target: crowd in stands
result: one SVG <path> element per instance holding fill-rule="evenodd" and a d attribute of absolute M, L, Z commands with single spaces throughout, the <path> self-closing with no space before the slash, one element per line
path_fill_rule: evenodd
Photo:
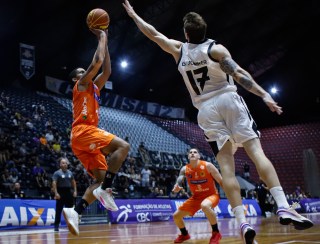
<path fill-rule="evenodd" d="M 0 99 L 0 114 L 4 123 L 0 125 L 0 163 L 1 185 L 0 192 L 2 198 L 35 198 L 52 199 L 53 195 L 51 187 L 51 177 L 54 171 L 58 169 L 57 161 L 59 157 L 67 157 L 70 162 L 70 169 L 74 174 L 78 190 L 78 194 L 80 197 L 91 183 L 92 179 L 87 173 L 80 162 L 73 155 L 69 143 L 70 127 L 66 128 L 61 128 L 55 125 L 49 114 L 43 104 L 34 104 L 29 107 L 23 107 L 19 109 L 10 106 L 10 98 L 2 92 Z M 114 185 L 115 191 L 119 193 L 116 197 L 130 198 L 151 197 L 186 197 L 185 194 L 172 195 L 171 190 L 178 174 L 178 170 L 168 170 L 152 167 L 149 168 L 144 165 L 140 156 L 134 157 L 129 155 L 123 165 L 114 181 Z M 43 126 L 39 126 L 42 122 Z"/>
<path fill-rule="evenodd" d="M 11 105 L 9 96 L 2 92 L 0 99 L 0 114 L 1 118 L 0 131 L 0 198 L 33 198 L 52 199 L 54 195 L 51 187 L 52 183 L 51 175 L 60 167 L 57 163 L 59 157 L 67 157 L 70 163 L 69 169 L 73 172 L 75 179 L 77 183 L 78 195 L 82 196 L 86 188 L 91 184 L 93 179 L 89 176 L 77 158 L 73 155 L 69 142 L 69 137 L 71 128 L 71 124 L 67 127 L 57 126 L 54 120 L 44 104 L 33 104 L 29 106 L 18 108 Z M 133 157 L 131 152 L 124 162 L 114 181 L 114 189 L 118 194 L 114 197 L 123 198 L 189 198 L 187 187 L 178 193 L 172 193 L 172 188 L 175 183 L 179 173 L 179 169 L 168 169 L 158 168 L 145 163 L 145 148 L 142 141 L 141 146 L 137 157 Z M 310 196 L 303 193 L 301 190 L 288 195 L 288 199 L 297 199 Z M 254 190 L 248 191 L 246 197 L 259 200 L 258 193 L 258 187 Z M 248 165 L 245 171 L 245 177 L 249 180 L 250 177 Z M 272 205 L 274 201 L 266 194 L 266 200 Z M 129 140 L 128 136 L 125 140 Z"/>

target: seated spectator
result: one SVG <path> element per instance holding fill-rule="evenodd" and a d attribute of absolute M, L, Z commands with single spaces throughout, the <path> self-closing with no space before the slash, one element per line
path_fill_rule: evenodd
<path fill-rule="evenodd" d="M 51 130 L 49 130 L 45 135 L 45 137 L 47 141 L 48 142 L 52 142 L 54 140 L 54 136 Z"/>
<path fill-rule="evenodd" d="M 43 177 L 43 174 L 39 172 L 38 173 L 35 177 L 36 185 L 39 193 L 42 194 L 45 192 L 44 189 L 45 185 L 45 181 Z"/>
<path fill-rule="evenodd" d="M 151 188 L 151 192 L 148 196 L 148 198 L 156 198 L 159 194 L 159 188 L 157 187 L 153 187 L 155 188 Z"/>
<path fill-rule="evenodd" d="M 53 142 L 52 148 L 56 153 L 60 153 L 61 149 L 61 147 L 59 143 L 55 140 Z"/>
<path fill-rule="evenodd" d="M 9 193 L 10 191 L 11 185 L 12 187 L 12 182 L 10 180 L 10 173 L 8 169 L 6 167 L 2 173 L 1 177 L 2 181 L 1 179 L 2 185 L 2 189 L 4 189 L 6 193 Z"/>
<path fill-rule="evenodd" d="M 135 193 L 135 189 L 133 184 L 130 184 L 129 187 L 129 194 L 130 198 L 134 198 Z"/>
<path fill-rule="evenodd" d="M 45 122 L 45 126 L 47 130 L 51 130 L 52 128 L 52 120 L 50 119 Z"/>
<path fill-rule="evenodd" d="M 16 111 L 14 117 L 19 121 L 21 121 L 22 117 L 20 113 L 20 112 L 17 111 L 17 113 Z"/>
<path fill-rule="evenodd" d="M 3 133 L 3 131 L 0 131 L 0 164 L 2 164 L 8 160 L 10 156 L 10 152 L 9 151 L 10 147 L 9 143 L 9 139 L 8 135 Z"/>
<path fill-rule="evenodd" d="M 159 193 L 157 197 L 155 198 L 162 198 L 169 197 L 165 195 L 163 189 L 159 189 Z"/>
<path fill-rule="evenodd" d="M 12 171 L 11 173 L 10 171 L 9 179 L 10 183 L 14 184 L 15 183 L 19 181 L 19 177 L 16 171 Z"/>
<path fill-rule="evenodd" d="M 12 116 L 11 117 L 10 119 L 12 120 L 12 126 L 15 130 L 19 127 L 19 123 L 20 124 L 18 119 L 16 117 Z"/>
<path fill-rule="evenodd" d="M 34 126 L 32 122 L 28 119 L 27 118 L 25 125 L 26 123 L 26 127 L 31 130 L 34 130 Z"/>
<path fill-rule="evenodd" d="M 41 144 L 45 146 L 49 143 L 48 142 L 45 136 L 46 135 L 41 135 L 40 139 L 39 139 Z"/>
<path fill-rule="evenodd" d="M 148 166 L 146 166 L 142 169 L 141 174 L 141 187 L 144 188 L 149 188 L 150 186 L 150 180 L 151 172 Z"/>
<path fill-rule="evenodd" d="M 26 143 L 22 143 L 20 147 L 19 146 L 19 151 L 20 155 L 24 156 L 28 154 L 28 146 L 27 148 Z"/>
<path fill-rule="evenodd" d="M 41 116 L 45 114 L 46 110 L 45 106 L 42 104 L 40 104 L 39 107 L 39 113 Z"/>
<path fill-rule="evenodd" d="M 300 195 L 302 191 L 301 192 L 301 187 L 300 186 L 296 186 L 295 192 L 296 196 L 300 196 Z"/>
<path fill-rule="evenodd" d="M 130 177 L 133 182 L 138 186 L 140 186 L 141 182 L 141 177 L 139 171 L 134 169 L 133 167 L 131 170 L 131 172 Z"/>
<path fill-rule="evenodd" d="M 45 172 L 44 170 L 40 165 L 40 163 L 35 163 L 37 164 L 33 167 L 33 171 L 32 172 L 34 176 L 37 176 L 39 173 L 42 174 Z"/>
<path fill-rule="evenodd" d="M 34 144 L 38 145 L 40 142 L 40 137 L 37 135 L 36 135 L 32 137 L 32 142 L 33 140 Z"/>
<path fill-rule="evenodd" d="M 9 172 L 11 173 L 15 172 L 18 176 L 19 172 L 14 161 L 12 160 L 8 161 L 7 163 L 9 170 Z"/>
<path fill-rule="evenodd" d="M 39 113 L 34 113 L 33 115 L 33 119 L 36 121 L 40 121 L 41 117 L 40 117 Z"/>
<path fill-rule="evenodd" d="M 22 199 L 26 197 L 24 191 L 21 190 L 21 187 L 19 182 L 16 182 L 14 185 L 14 186 L 13 190 L 11 194 L 11 198 L 16 199 Z"/>
<path fill-rule="evenodd" d="M 32 104 L 31 109 L 32 107 L 32 112 L 34 113 L 38 113 L 39 110 L 39 106 L 36 104 Z"/>

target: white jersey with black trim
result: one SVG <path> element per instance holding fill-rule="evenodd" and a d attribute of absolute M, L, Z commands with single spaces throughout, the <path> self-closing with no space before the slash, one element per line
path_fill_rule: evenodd
<path fill-rule="evenodd" d="M 209 55 L 209 51 L 214 44 L 215 46 L 215 41 L 211 39 L 206 39 L 205 41 L 199 44 L 183 43 L 181 50 L 181 54 L 180 59 L 178 62 L 178 69 L 183 77 L 184 81 L 189 92 L 194 106 L 198 109 L 200 108 L 202 103 L 214 96 L 221 93 L 232 91 L 236 91 L 238 89 L 234 84 L 233 78 L 222 71 L 220 67 L 220 64 L 216 61 Z"/>

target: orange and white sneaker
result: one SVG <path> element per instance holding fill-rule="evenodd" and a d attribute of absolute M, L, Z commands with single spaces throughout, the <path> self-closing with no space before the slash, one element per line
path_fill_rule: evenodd
<path fill-rule="evenodd" d="M 293 224 L 295 229 L 300 230 L 302 230 L 310 228 L 314 225 L 312 221 L 306 218 L 299 214 L 291 207 L 287 209 L 281 208 L 280 208 L 277 210 L 277 214 L 279 218 L 280 224 L 285 225 Z"/>
<path fill-rule="evenodd" d="M 214 232 L 216 231 L 212 232 L 212 235 L 210 239 L 209 244 L 218 244 L 221 242 L 219 242 L 222 238 L 222 234 L 221 236 L 220 232 Z"/>
<path fill-rule="evenodd" d="M 190 235 L 189 234 L 185 235 L 182 235 L 182 234 L 178 236 L 174 241 L 174 243 L 181 243 L 185 241 L 190 239 Z"/>

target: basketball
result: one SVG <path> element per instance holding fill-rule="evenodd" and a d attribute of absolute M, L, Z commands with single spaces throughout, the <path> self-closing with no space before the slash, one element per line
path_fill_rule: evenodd
<path fill-rule="evenodd" d="M 91 10 L 87 16 L 87 17 L 86 21 L 89 28 L 92 29 L 100 29 L 104 30 L 108 28 L 110 20 L 108 13 L 105 10 L 98 8 Z"/>

